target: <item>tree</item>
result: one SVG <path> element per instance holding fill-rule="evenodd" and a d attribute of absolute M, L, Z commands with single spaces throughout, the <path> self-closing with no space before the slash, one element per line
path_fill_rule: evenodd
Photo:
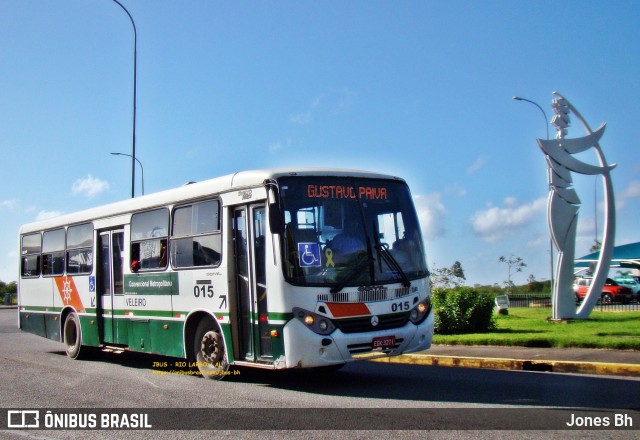
<path fill-rule="evenodd" d="M 522 272 L 523 268 L 527 266 L 521 257 L 516 257 L 512 253 L 508 259 L 504 256 L 500 256 L 498 260 L 499 262 L 507 264 L 508 268 L 508 280 L 504 284 L 508 287 L 513 287 L 514 285 L 511 279 L 512 275 L 512 272 Z"/>
<path fill-rule="evenodd" d="M 430 280 L 432 288 L 436 288 L 449 289 L 461 286 L 466 279 L 464 275 L 464 271 L 460 262 L 456 261 L 450 268 L 438 268 L 432 264 Z"/>
<path fill-rule="evenodd" d="M 600 250 L 602 246 L 602 244 L 600 241 L 596 240 L 595 241 L 591 248 L 590 247 L 590 252 L 595 252 Z"/>
<path fill-rule="evenodd" d="M 14 294 L 17 293 L 17 284 L 15 281 L 13 282 L 8 283 L 8 284 L 0 280 L 0 294 L 10 293 Z"/>
<path fill-rule="evenodd" d="M 466 278 L 464 274 L 464 271 L 460 262 L 459 261 L 455 261 L 453 265 L 451 267 L 451 272 L 453 276 L 462 280 L 466 280 Z"/>
<path fill-rule="evenodd" d="M 530 292 L 540 292 L 542 291 L 544 287 L 544 283 L 540 281 L 536 280 L 535 276 L 531 273 L 527 279 L 527 290 Z"/>

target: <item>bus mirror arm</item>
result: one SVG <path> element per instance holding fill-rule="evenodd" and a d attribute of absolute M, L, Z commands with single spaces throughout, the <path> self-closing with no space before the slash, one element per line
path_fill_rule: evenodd
<path fill-rule="evenodd" d="M 269 203 L 269 220 L 270 230 L 272 234 L 282 234 L 284 231 L 284 225 L 282 219 L 282 213 L 280 207 L 278 203 Z"/>
<path fill-rule="evenodd" d="M 277 181 L 272 179 L 266 179 L 263 183 L 267 191 L 273 191 L 275 202 L 268 202 L 269 211 L 268 215 L 270 232 L 273 234 L 284 234 L 284 224 L 282 216 L 282 210 L 280 205 L 278 202 L 279 187 Z"/>

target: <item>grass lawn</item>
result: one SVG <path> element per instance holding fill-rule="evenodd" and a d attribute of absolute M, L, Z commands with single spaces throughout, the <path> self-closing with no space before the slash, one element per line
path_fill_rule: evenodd
<path fill-rule="evenodd" d="M 640 350 L 640 312 L 613 312 L 593 311 L 588 320 L 578 320 L 566 322 L 550 322 L 551 309 L 510 308 L 509 315 L 496 315 L 497 329 L 487 333 L 477 333 L 457 335 L 434 335 L 433 344 L 466 345 L 486 345 L 540 347 L 570 347 L 624 349 Z"/>

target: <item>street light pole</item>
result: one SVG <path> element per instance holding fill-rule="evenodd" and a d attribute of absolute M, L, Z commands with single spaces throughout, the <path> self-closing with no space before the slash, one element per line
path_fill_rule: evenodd
<path fill-rule="evenodd" d="M 111 0 L 123 9 L 128 16 L 133 27 L 134 45 L 133 75 L 133 118 L 132 151 L 131 158 L 132 156 L 132 167 L 131 190 L 131 197 L 135 198 L 135 173 L 136 151 L 136 99 L 137 93 L 136 89 L 137 79 L 137 33 L 135 23 L 129 11 L 117 0 Z"/>
<path fill-rule="evenodd" d="M 139 164 L 141 168 L 142 186 L 142 195 L 146 194 L 145 193 L 144 186 L 144 171 L 143 166 L 141 162 L 138 158 L 134 158 L 135 161 Z M 112 155 L 123 156 L 132 157 L 130 154 L 115 152 L 111 152 L 110 154 Z"/>
<path fill-rule="evenodd" d="M 536 106 L 541 112 L 543 116 L 545 124 L 546 130 L 546 135 L 547 141 L 549 138 L 549 121 L 547 118 L 546 112 L 544 110 L 540 105 L 533 101 L 519 96 L 513 96 L 513 100 L 523 101 L 527 102 Z M 550 287 L 552 293 L 553 291 L 554 274 L 553 253 L 553 240 L 554 239 L 550 238 Z M 549 174 L 548 179 L 548 184 L 550 190 L 551 188 L 551 177 Z"/>
<path fill-rule="evenodd" d="M 546 138 L 548 141 L 549 137 L 549 124 L 546 113 L 545 112 L 541 106 L 535 102 L 525 98 L 523 98 L 519 96 L 513 96 L 514 101 L 515 100 L 528 102 L 536 106 L 541 112 L 543 116 L 545 122 L 546 132 Z"/>

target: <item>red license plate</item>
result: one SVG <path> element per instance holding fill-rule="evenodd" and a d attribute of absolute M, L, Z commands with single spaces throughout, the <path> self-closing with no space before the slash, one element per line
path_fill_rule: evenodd
<path fill-rule="evenodd" d="M 395 336 L 383 336 L 381 337 L 377 337 L 372 339 L 372 348 L 375 349 L 393 348 L 396 344 L 396 340 Z"/>

